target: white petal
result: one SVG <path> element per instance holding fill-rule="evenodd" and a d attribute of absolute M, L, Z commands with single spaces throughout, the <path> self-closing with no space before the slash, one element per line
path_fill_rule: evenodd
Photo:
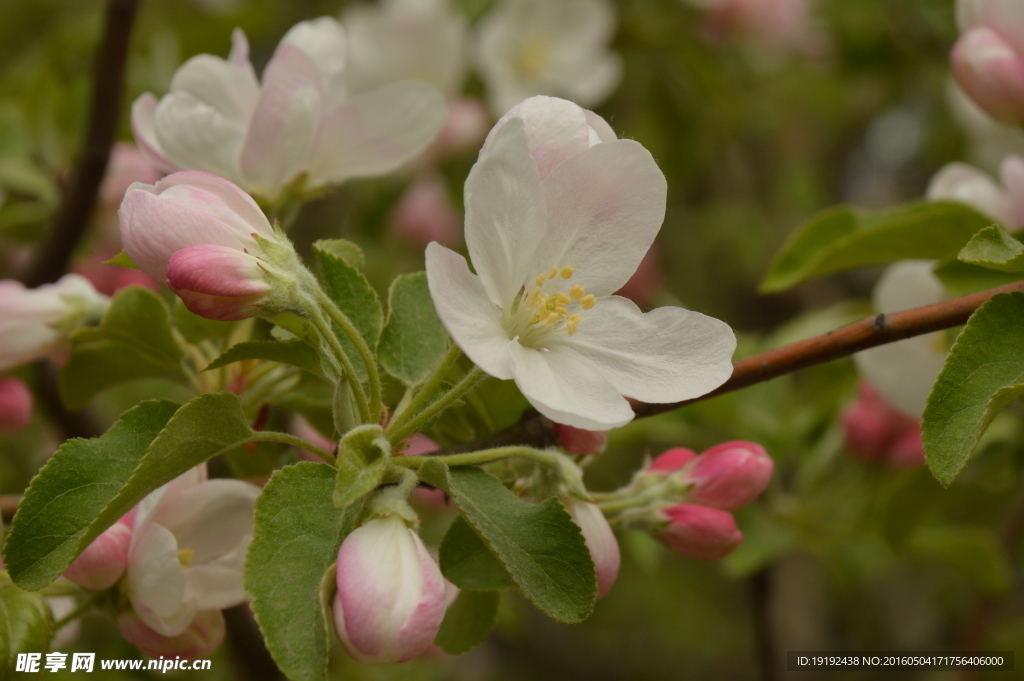
<path fill-rule="evenodd" d="M 879 279 L 873 291 L 873 303 L 878 312 L 888 314 L 899 311 L 940 302 L 945 298 L 945 289 L 942 283 L 934 273 L 935 262 L 924 260 L 908 260 L 898 262 L 888 267 Z"/>
<path fill-rule="evenodd" d="M 584 110 L 587 122 L 591 129 L 597 133 L 598 137 L 601 142 L 609 142 L 617 139 L 617 135 L 608 123 L 602 117 L 590 110 Z"/>
<path fill-rule="evenodd" d="M 528 271 L 531 264 L 529 256 L 540 247 L 546 231 L 547 211 L 542 183 L 535 164 L 529 152 L 523 120 L 513 119 L 499 130 L 470 172 L 465 185 L 465 237 L 472 261 L 492 301 L 507 310 L 525 282 L 540 273 Z"/>
<path fill-rule="evenodd" d="M 304 166 L 317 132 L 321 109 L 320 77 L 314 64 L 307 54 L 297 46 L 285 43 L 280 46 L 264 71 L 263 88 L 250 124 L 240 159 L 241 169 L 254 192 L 270 195 L 282 184 L 294 178 Z"/>
<path fill-rule="evenodd" d="M 325 100 L 332 107 L 343 102 L 345 94 L 346 38 L 344 27 L 337 21 L 327 15 L 314 20 L 301 22 L 293 26 L 282 39 L 278 49 L 287 44 L 292 44 L 300 48 L 310 57 L 320 76 Z M 264 74 L 264 87 L 266 87 L 266 74 Z"/>
<path fill-rule="evenodd" d="M 145 93 L 137 98 L 133 103 L 130 116 L 131 127 L 138 149 L 146 160 L 155 168 L 163 173 L 172 172 L 179 169 L 167 159 L 156 137 L 154 126 L 155 113 L 159 103 L 158 99 L 150 93 Z"/>
<path fill-rule="evenodd" d="M 616 296 L 599 299 L 593 309 L 582 312 L 576 335 L 564 337 L 550 345 L 552 352 L 564 353 L 592 363 L 613 386 L 624 395 L 647 402 L 663 403 L 680 401 L 704 395 L 724 383 L 732 374 L 731 359 L 736 346 L 735 336 L 729 326 L 720 320 L 678 307 L 662 307 L 644 313 L 630 300 Z"/>
<path fill-rule="evenodd" d="M 175 536 L 180 547 L 193 551 L 193 561 L 197 564 L 209 562 L 232 550 L 246 537 L 252 534 L 255 499 L 259 496 L 259 488 L 251 484 L 235 480 L 211 480 L 186 490 L 171 498 L 166 498 L 154 514 L 155 521 L 168 528 Z"/>
<path fill-rule="evenodd" d="M 238 605 L 245 600 L 244 577 L 244 568 L 247 551 L 251 540 L 251 535 L 246 535 L 232 547 L 221 547 L 221 552 L 226 548 L 232 548 L 229 552 L 221 555 L 214 560 L 192 566 L 185 570 L 186 583 L 185 592 L 185 600 L 194 603 L 197 610 L 220 610 Z"/>
<path fill-rule="evenodd" d="M 501 311 L 489 298 L 479 278 L 470 272 L 465 258 L 435 242 L 428 245 L 425 255 L 429 289 L 439 316 L 454 341 L 476 365 L 492 376 L 505 380 L 512 378 L 512 369 L 507 350 L 509 339 L 501 323 Z"/>
<path fill-rule="evenodd" d="M 482 150 L 487 150 L 495 136 L 509 121 L 520 118 L 524 124 L 530 151 L 536 162 L 541 178 L 545 178 L 554 168 L 567 159 L 589 148 L 589 128 L 585 110 L 568 100 L 545 96 L 534 96 L 519 103 L 502 116 L 488 135 Z"/>
<path fill-rule="evenodd" d="M 1009 196 L 1012 209 L 1008 219 L 1007 228 L 1012 231 L 1016 231 L 1024 226 L 1024 158 L 1015 154 L 1011 154 L 1004 159 L 1000 168 L 1000 176 Z"/>
<path fill-rule="evenodd" d="M 228 120 L 240 126 L 246 125 L 256 104 L 259 94 L 259 85 L 247 60 L 242 67 L 220 58 L 206 54 L 200 54 L 191 58 L 177 70 L 171 82 L 170 93 L 187 93 L 211 107 Z"/>
<path fill-rule="evenodd" d="M 572 266 L 576 272 L 572 280 L 597 296 L 609 295 L 623 286 L 636 270 L 659 230 L 665 213 L 667 187 L 665 177 L 647 150 L 633 140 L 618 140 L 596 145 L 562 163 L 544 181 L 548 211 L 548 232 L 532 259 L 531 272 L 544 272 L 552 266 Z"/>
<path fill-rule="evenodd" d="M 409 81 L 391 84 L 355 98 L 331 111 L 322 118 L 309 166 L 310 183 L 314 186 L 341 182 L 350 178 L 375 176 L 390 172 L 416 157 L 436 138 L 447 117 L 447 103 L 438 89 L 424 82 Z"/>
<path fill-rule="evenodd" d="M 933 201 L 952 201 L 962 203 L 971 207 L 1007 226 L 1014 220 L 1013 208 L 1010 197 L 1004 188 L 999 185 L 991 176 L 972 166 L 957 161 L 943 167 L 930 181 L 927 191 L 927 197 Z"/>
<path fill-rule="evenodd" d="M 133 606 L 147 625 L 165 635 L 176 635 L 169 633 L 179 626 L 184 615 L 182 604 L 185 587 L 185 576 L 179 561 L 177 542 L 170 531 L 156 523 L 147 523 L 143 528 L 135 528 L 129 553 L 127 576 L 129 593 Z"/>
<path fill-rule="evenodd" d="M 233 121 L 225 117 L 208 104 L 186 92 L 168 94 L 161 101 L 155 113 L 154 126 L 156 137 L 167 158 L 177 167 L 207 171 L 236 183 L 241 183 L 239 160 L 245 136 L 247 122 Z"/>
<path fill-rule="evenodd" d="M 547 352 L 524 347 L 514 340 L 507 347 L 512 360 L 515 382 L 523 394 L 542 414 L 559 423 L 590 430 L 608 430 L 625 424 L 632 420 L 634 414 L 629 404 L 594 364 L 580 360 L 571 354 L 563 352 L 561 347 L 553 347 Z"/>

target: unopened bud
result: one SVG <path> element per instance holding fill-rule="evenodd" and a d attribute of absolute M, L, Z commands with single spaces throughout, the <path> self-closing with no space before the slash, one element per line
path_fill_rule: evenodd
<path fill-rule="evenodd" d="M 602 453 L 607 442 L 607 431 L 594 431 L 577 428 L 563 424 L 555 423 L 554 428 L 557 440 L 557 444 L 570 454 L 583 455 L 592 455 Z"/>
<path fill-rule="evenodd" d="M 995 119 L 1010 124 L 1024 124 L 1024 55 L 1017 51 L 1012 43 L 992 27 L 980 25 L 973 27 L 963 34 L 954 47 L 951 56 L 954 74 L 961 87 L 972 97 L 977 104 Z"/>
<path fill-rule="evenodd" d="M 105 590 L 115 585 L 125 572 L 128 562 L 128 553 L 132 532 L 131 526 L 125 522 L 119 521 L 105 531 L 87 547 L 64 573 L 64 577 L 73 582 L 88 589 L 99 591 Z"/>
<path fill-rule="evenodd" d="M 20 430 L 31 423 L 34 404 L 34 398 L 31 389 L 20 379 L 14 376 L 0 377 L 0 435 L 11 434 Z"/>
<path fill-rule="evenodd" d="M 202 244 L 178 250 L 170 258 L 166 272 L 168 284 L 181 299 L 191 312 L 209 319 L 223 321 L 236 321 L 255 316 L 261 301 L 274 289 L 266 277 L 265 267 L 257 258 L 233 248 L 209 244 Z"/>
<path fill-rule="evenodd" d="M 580 528 L 595 565 L 597 580 L 597 598 L 602 598 L 612 587 L 617 577 L 620 568 L 621 558 L 618 543 L 605 516 L 596 504 L 573 498 L 563 499 L 566 508 Z"/>
<path fill-rule="evenodd" d="M 744 441 L 732 441 L 716 445 L 698 456 L 687 476 L 693 485 L 688 499 L 693 502 L 727 510 L 740 508 L 753 502 L 764 490 L 772 476 L 774 465 L 764 448 L 756 443 Z"/>
<path fill-rule="evenodd" d="M 678 470 L 697 457 L 697 455 L 693 450 L 683 447 L 678 447 L 667 450 L 653 460 L 647 470 L 665 473 L 672 473 Z"/>
<path fill-rule="evenodd" d="M 680 504 L 665 508 L 661 512 L 668 524 L 655 535 L 672 550 L 687 557 L 704 560 L 715 560 L 730 554 L 743 540 L 743 535 L 737 527 L 732 514 L 726 511 L 696 504 Z"/>

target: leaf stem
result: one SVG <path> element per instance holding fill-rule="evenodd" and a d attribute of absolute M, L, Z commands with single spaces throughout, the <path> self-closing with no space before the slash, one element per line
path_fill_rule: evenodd
<path fill-rule="evenodd" d="M 318 300 L 330 318 L 342 331 L 355 347 L 366 368 L 370 392 L 369 401 L 369 423 L 379 423 L 382 409 L 380 376 L 375 357 L 365 340 L 348 317 L 337 306 L 320 287 L 315 289 Z"/>
<path fill-rule="evenodd" d="M 419 468 L 429 461 L 434 460 L 440 461 L 449 466 L 462 466 L 488 463 L 515 456 L 525 457 L 545 465 L 555 468 L 561 467 L 558 457 L 555 453 L 524 446 L 509 446 L 458 454 L 439 456 L 396 456 L 391 459 L 391 465 L 414 469 Z"/>
<path fill-rule="evenodd" d="M 295 436 L 289 434 L 276 431 L 261 431 L 256 434 L 252 441 L 275 442 L 291 445 L 308 451 L 318 456 L 328 463 L 335 465 L 335 457 L 331 454 L 321 449 L 315 445 Z"/>
<path fill-rule="evenodd" d="M 324 315 L 319 306 L 315 302 L 307 309 L 311 320 L 319 332 L 325 339 L 335 356 L 335 361 L 342 367 L 343 375 L 339 380 L 348 380 L 353 390 L 354 397 L 361 420 L 367 423 L 373 423 L 377 422 L 371 419 L 370 411 L 365 392 L 361 384 L 356 377 L 354 366 L 334 332 L 329 321 Z"/>
<path fill-rule="evenodd" d="M 390 425 L 391 430 L 399 428 L 412 416 L 420 412 L 426 405 L 443 381 L 448 372 L 462 354 L 461 349 L 454 344 L 437 365 L 431 374 L 409 402 L 393 418 Z"/>
<path fill-rule="evenodd" d="M 457 400 L 477 386 L 485 375 L 479 367 L 474 366 L 458 383 L 436 400 L 425 407 L 417 414 L 397 426 L 391 426 L 385 433 L 392 445 L 415 433 L 423 426 L 452 406 Z"/>

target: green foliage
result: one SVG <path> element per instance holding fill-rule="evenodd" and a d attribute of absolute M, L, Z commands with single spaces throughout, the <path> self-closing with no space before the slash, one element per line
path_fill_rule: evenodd
<path fill-rule="evenodd" d="M 922 432 L 927 462 L 933 474 L 942 485 L 948 487 L 963 469 L 994 416 L 1014 398 L 1024 391 L 1024 293 L 996 295 L 974 313 L 957 339 L 933 388 L 923 415 Z"/>
<path fill-rule="evenodd" d="M 911 546 L 918 553 L 938 558 L 955 567 L 970 577 L 976 588 L 989 595 L 996 595 L 1006 591 L 1011 582 L 1011 569 L 1008 557 L 1000 544 L 998 536 L 991 529 L 974 526 L 960 526 L 950 525 L 921 530 L 913 538 Z"/>
<path fill-rule="evenodd" d="M 1021 279 L 1021 274 L 1004 272 L 965 262 L 956 259 L 952 259 L 939 264 L 933 271 L 951 296 L 962 296 L 1010 284 Z"/>
<path fill-rule="evenodd" d="M 391 452 L 391 447 L 380 426 L 372 424 L 366 424 L 350 430 L 341 440 L 337 456 L 337 474 L 333 497 L 335 507 L 344 508 L 350 505 L 379 485 L 387 469 Z"/>
<path fill-rule="evenodd" d="M 461 589 L 484 590 L 500 590 L 514 588 L 515 583 L 502 564 L 463 518 L 459 516 L 451 525 L 439 548 L 439 565 L 445 577 Z"/>
<path fill-rule="evenodd" d="M 320 364 L 319 354 L 303 340 L 294 339 L 283 341 L 248 341 L 236 344 L 224 352 L 206 367 L 205 371 L 217 369 L 235 362 L 247 360 L 266 360 L 296 366 L 315 375 L 323 376 Z"/>
<path fill-rule="evenodd" d="M 1004 272 L 1017 273 L 1024 272 L 1024 245 L 1018 240 L 999 227 L 994 225 L 981 229 L 958 254 L 958 259 L 968 263 Z"/>
<path fill-rule="evenodd" d="M 0 679 L 15 679 L 17 654 L 29 652 L 48 653 L 52 634 L 52 619 L 49 607 L 41 595 L 23 590 L 5 579 L 2 571 L 0 571 Z"/>
<path fill-rule="evenodd" d="M 330 631 L 321 601 L 322 584 L 330 577 L 324 575 L 335 560 L 342 541 L 352 529 L 360 510 L 355 506 L 341 511 L 332 504 L 335 470 L 327 464 L 303 462 L 275 472 L 257 500 L 254 535 L 246 561 L 245 587 L 248 598 L 269 650 L 280 669 L 293 681 L 323 681 L 326 677 Z"/>
<path fill-rule="evenodd" d="M 478 646 L 488 637 L 496 622 L 499 599 L 499 593 L 492 591 L 476 591 L 462 590 L 446 611 L 445 617 L 434 642 L 448 653 L 454 655 L 460 655 Z"/>
<path fill-rule="evenodd" d="M 106 261 L 102 264 L 112 266 L 118 266 L 139 271 L 139 269 L 130 256 L 126 251 L 122 250 L 119 253 L 109 260 Z"/>
<path fill-rule="evenodd" d="M 7 537 L 4 554 L 7 568 L 15 581 L 24 588 L 36 591 L 57 578 L 90 542 L 119 517 L 97 529 L 97 517 L 111 504 L 144 457 L 149 447 L 178 409 L 178 405 L 167 401 L 147 401 L 126 412 L 104 435 L 90 440 L 74 439 L 63 444 L 35 478 L 25 494 Z"/>
<path fill-rule="evenodd" d="M 67 407 L 72 410 L 80 409 L 92 397 L 101 391 L 121 382 L 145 377 L 163 378 L 184 383 L 188 379 L 181 366 L 182 351 L 174 339 L 169 311 L 163 301 L 153 292 L 141 287 L 131 286 L 122 290 L 115 295 L 99 326 L 82 328 L 72 335 L 70 357 L 60 374 L 60 395 Z"/>
<path fill-rule="evenodd" d="M 356 244 L 348 240 L 342 239 L 320 239 L 313 244 L 315 250 L 326 252 L 340 259 L 349 265 L 357 269 L 362 269 L 365 264 L 365 257 L 361 248 Z"/>
<path fill-rule="evenodd" d="M 204 340 L 222 338 L 226 337 L 235 326 L 234 322 L 217 321 L 204 318 L 189 311 L 181 300 L 177 299 L 175 303 L 174 316 L 174 325 L 188 343 L 197 344 Z"/>
<path fill-rule="evenodd" d="M 421 479 L 446 491 L 456 504 L 466 520 L 499 559 L 525 596 L 547 615 L 562 622 L 572 623 L 584 620 L 594 607 L 596 592 L 596 574 L 594 565 L 579 528 L 558 500 L 550 498 L 539 504 L 526 503 L 504 487 L 498 479 L 476 467 L 447 468 L 441 461 L 430 461 L 419 470 Z"/>
<path fill-rule="evenodd" d="M 448 346 L 448 335 L 437 315 L 428 287 L 425 271 L 396 277 L 389 290 L 388 317 L 380 338 L 379 361 L 384 369 L 407 385 L 415 385 L 427 377 L 431 369 L 444 355 Z"/>
<path fill-rule="evenodd" d="M 957 203 L 923 202 L 910 204 L 882 213 L 870 213 L 848 206 L 830 208 L 813 217 L 792 235 L 777 255 L 759 289 L 766 293 L 779 292 L 811 278 L 867 265 L 876 265 L 907 259 L 942 259 L 959 251 L 978 231 L 991 224 L 991 220 L 972 209 Z"/>

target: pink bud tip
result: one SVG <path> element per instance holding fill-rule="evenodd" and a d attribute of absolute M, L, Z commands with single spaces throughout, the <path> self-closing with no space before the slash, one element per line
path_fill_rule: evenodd
<path fill-rule="evenodd" d="M 743 540 L 743 536 L 737 526 L 731 513 L 710 507 L 693 504 L 680 504 L 664 509 L 662 513 L 669 524 L 657 534 L 658 538 L 672 550 L 687 557 L 704 560 L 715 560 L 730 554 Z"/>
<path fill-rule="evenodd" d="M 961 86 L 979 106 L 997 120 L 1011 124 L 1024 124 L 1024 55 L 1017 52 L 1013 45 L 995 30 L 987 26 L 975 26 L 963 34 L 954 47 L 951 56 L 954 75 Z"/>
<path fill-rule="evenodd" d="M 144 623 L 131 609 L 122 612 L 117 618 L 117 625 L 121 633 L 128 642 L 136 646 L 144 654 L 152 658 L 179 656 L 186 659 L 199 659 L 209 657 L 223 642 L 226 630 L 224 618 L 220 610 L 215 610 L 199 612 L 185 631 L 177 636 L 170 637 L 159 634 Z"/>
<path fill-rule="evenodd" d="M 648 469 L 650 471 L 661 471 L 665 473 L 671 473 L 680 469 L 692 460 L 696 458 L 697 454 L 691 449 L 683 447 L 678 447 L 667 450 L 653 460 Z"/>
<path fill-rule="evenodd" d="M 576 499 L 566 499 L 565 506 L 581 530 L 586 544 L 595 565 L 597 581 L 597 598 L 601 598 L 608 593 L 616 580 L 620 569 L 621 557 L 617 541 L 606 518 L 596 504 Z"/>
<path fill-rule="evenodd" d="M 176 251 L 169 260 L 166 273 L 168 284 L 181 298 L 189 310 L 208 319 L 224 321 L 236 321 L 255 316 L 259 308 L 253 306 L 272 290 L 258 259 L 234 248 L 209 244 L 201 244 Z"/>
<path fill-rule="evenodd" d="M 88 589 L 100 591 L 110 588 L 120 579 L 127 567 L 128 551 L 132 533 L 131 526 L 120 520 L 104 532 L 85 549 L 65 572 L 64 576 L 71 581 Z"/>
<path fill-rule="evenodd" d="M 692 502 L 727 510 L 739 508 L 750 504 L 764 491 L 772 476 L 774 464 L 763 447 L 757 443 L 744 441 L 731 441 L 712 447 L 699 456 L 687 476 L 694 484 L 689 498 Z"/>
<path fill-rule="evenodd" d="M 603 431 L 594 431 L 577 428 L 562 424 L 555 423 L 554 428 L 558 445 L 570 454 L 583 455 L 592 455 L 601 453 L 604 449 L 607 441 L 607 433 Z"/>
<path fill-rule="evenodd" d="M 899 411 L 878 394 L 868 382 L 860 381 L 858 400 L 846 408 L 841 416 L 847 448 L 856 457 L 864 461 L 884 461 L 901 468 L 912 468 L 924 462 L 919 422 Z"/>
<path fill-rule="evenodd" d="M 11 434 L 20 430 L 28 425 L 32 419 L 34 400 L 33 394 L 29 387 L 20 379 L 14 376 L 0 377 L 0 435 Z"/>

